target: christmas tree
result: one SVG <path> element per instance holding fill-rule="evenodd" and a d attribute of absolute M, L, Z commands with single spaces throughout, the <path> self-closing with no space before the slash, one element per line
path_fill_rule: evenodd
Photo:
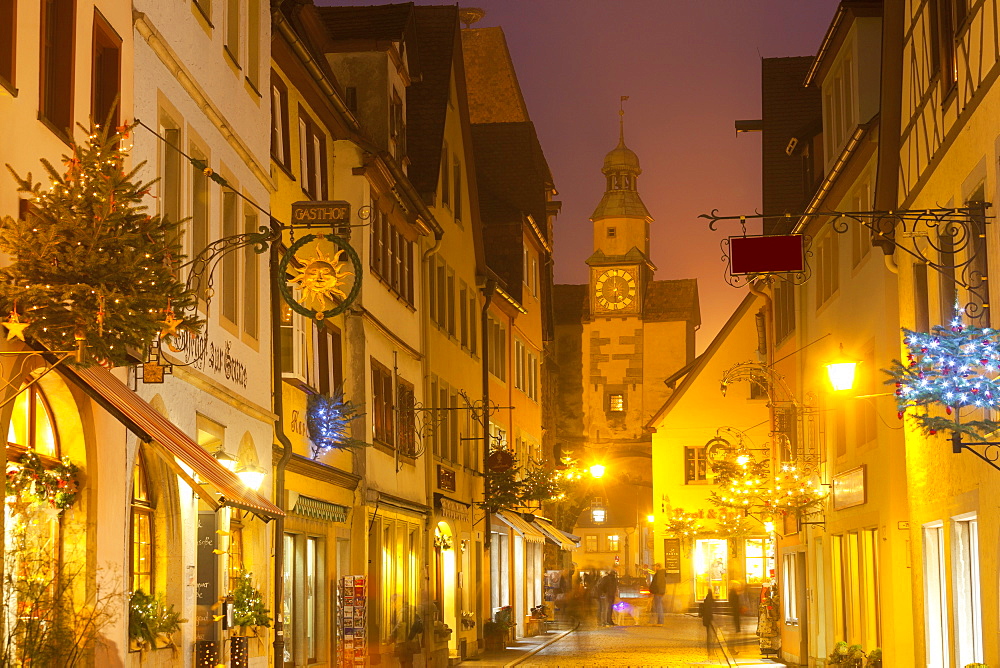
<path fill-rule="evenodd" d="M 995 409 L 1000 403 L 1000 384 L 996 381 L 1000 370 L 1000 336 L 996 330 L 963 324 L 961 311 L 956 304 L 956 311 L 949 326 L 934 326 L 929 334 L 904 329 L 904 343 L 908 350 L 906 363 L 894 359 L 890 368 L 884 371 L 892 377 L 887 382 L 895 385 L 899 418 L 903 418 L 906 409 L 917 408 L 911 415 L 925 434 L 934 434 L 940 430 L 977 436 L 989 434 L 1000 428 L 1000 422 L 989 419 L 961 421 L 961 410 Z M 927 410 L 933 406 L 943 407 L 946 415 L 931 415 Z"/>
<path fill-rule="evenodd" d="M 138 181 L 135 176 L 145 163 L 125 172 L 130 127 L 125 126 L 112 133 L 106 129 L 91 132 L 83 145 L 73 147 L 72 154 L 63 158 L 65 171 L 61 173 L 48 160 L 40 160 L 51 182 L 47 190 L 33 181 L 30 172 L 23 178 L 9 165 L 22 193 L 29 193 L 30 205 L 23 219 L 6 217 L 0 220 L 0 249 L 10 257 L 11 263 L 0 270 L 0 318 L 6 317 L 7 339 L 30 337 L 53 351 L 86 347 L 94 359 L 111 365 L 128 363 L 127 347 L 143 351 L 154 337 L 177 333 L 179 328 L 198 329 L 199 323 L 194 314 L 195 296 L 176 275 L 182 256 L 179 243 L 182 221 L 170 221 L 158 215 L 149 215 L 143 202 L 152 184 Z"/>

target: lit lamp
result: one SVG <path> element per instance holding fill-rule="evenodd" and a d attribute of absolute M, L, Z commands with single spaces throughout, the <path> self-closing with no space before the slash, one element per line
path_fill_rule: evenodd
<path fill-rule="evenodd" d="M 826 364 L 827 372 L 833 391 L 844 391 L 852 389 L 854 385 L 856 368 L 859 362 L 847 359 L 843 351 L 843 344 L 841 344 L 838 358 L 834 361 Z"/>
<path fill-rule="evenodd" d="M 647 519 L 646 517 L 648 523 L 654 523 L 655 521 L 655 515 L 649 514 L 651 515 L 647 515 Z"/>
<path fill-rule="evenodd" d="M 237 457 L 228 453 L 223 449 L 221 448 L 212 453 L 214 458 L 227 469 L 232 472 L 236 472 L 238 464 Z"/>
<path fill-rule="evenodd" d="M 775 529 L 774 521 L 768 520 L 764 522 L 764 526 L 765 532 L 769 533 L 773 533 Z"/>
<path fill-rule="evenodd" d="M 593 478 L 598 479 L 602 478 L 605 474 L 606 468 L 603 464 L 595 464 L 590 467 L 589 472 Z"/>
<path fill-rule="evenodd" d="M 246 487 L 255 491 L 258 490 L 267 474 L 267 470 L 257 465 L 249 464 L 245 464 L 235 471 L 236 474 Z"/>

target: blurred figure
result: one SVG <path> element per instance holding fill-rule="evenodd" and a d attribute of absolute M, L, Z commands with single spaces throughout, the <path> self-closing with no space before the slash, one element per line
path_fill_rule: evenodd
<path fill-rule="evenodd" d="M 700 615 L 704 626 L 706 630 L 706 654 L 711 655 L 711 638 L 713 623 L 713 619 L 715 611 L 715 599 L 710 589 L 700 607 Z"/>
<path fill-rule="evenodd" d="M 730 582 L 728 598 L 732 611 L 734 626 L 736 633 L 742 632 L 741 616 L 745 605 L 745 600 L 742 582 L 735 580 Z"/>
<path fill-rule="evenodd" d="M 661 625 L 664 623 L 664 618 L 663 597 L 665 593 L 667 577 L 667 573 L 660 563 L 656 563 L 654 567 L 649 583 L 649 590 L 651 594 L 651 607 L 650 614 L 656 614 L 656 624 Z"/>
<path fill-rule="evenodd" d="M 618 578 L 617 573 L 613 568 L 603 577 L 598 584 L 599 604 L 599 617 L 601 617 L 602 625 L 614 626 L 613 607 L 616 601 L 618 594 Z"/>

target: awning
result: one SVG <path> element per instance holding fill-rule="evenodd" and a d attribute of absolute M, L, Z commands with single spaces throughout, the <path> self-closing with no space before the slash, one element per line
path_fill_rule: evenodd
<path fill-rule="evenodd" d="M 292 510 L 294 514 L 307 518 L 331 522 L 346 523 L 347 517 L 348 507 L 313 498 L 299 495 Z"/>
<path fill-rule="evenodd" d="M 235 474 L 226 468 L 209 453 L 106 369 L 96 365 L 85 368 L 64 366 L 59 367 L 61 372 L 79 384 L 82 389 L 141 439 L 153 445 L 152 449 L 158 452 L 171 469 L 194 489 L 202 500 L 216 510 L 220 506 L 231 506 L 246 510 L 268 520 L 285 515 L 279 508 L 253 490 L 247 488 Z M 186 471 L 178 462 L 192 469 L 197 478 L 204 481 L 220 494 L 218 500 Z"/>
<path fill-rule="evenodd" d="M 509 511 L 499 511 L 493 516 L 506 524 L 516 531 L 526 540 L 530 542 L 545 543 L 545 536 L 541 531 L 530 524 L 522 518 L 519 514 Z"/>
<path fill-rule="evenodd" d="M 579 539 L 574 540 L 570 538 L 571 534 L 566 533 L 553 526 L 550 521 L 537 516 L 532 524 L 538 528 L 551 542 L 564 550 L 571 551 L 579 546 Z"/>

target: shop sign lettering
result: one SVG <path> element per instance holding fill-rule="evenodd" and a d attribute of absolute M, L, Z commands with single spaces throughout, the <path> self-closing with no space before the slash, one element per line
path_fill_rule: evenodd
<path fill-rule="evenodd" d="M 308 223 L 320 223 L 341 224 L 348 223 L 350 218 L 350 203 L 345 201 L 303 202 L 292 203 L 291 211 L 293 223 L 303 224 Z"/>
<path fill-rule="evenodd" d="M 210 340 L 207 331 L 194 335 L 184 330 L 180 336 L 179 346 L 172 347 L 172 349 L 183 350 L 185 363 L 200 371 L 209 370 L 246 389 L 248 382 L 248 371 L 246 365 L 232 354 L 231 342 L 219 343 Z"/>

